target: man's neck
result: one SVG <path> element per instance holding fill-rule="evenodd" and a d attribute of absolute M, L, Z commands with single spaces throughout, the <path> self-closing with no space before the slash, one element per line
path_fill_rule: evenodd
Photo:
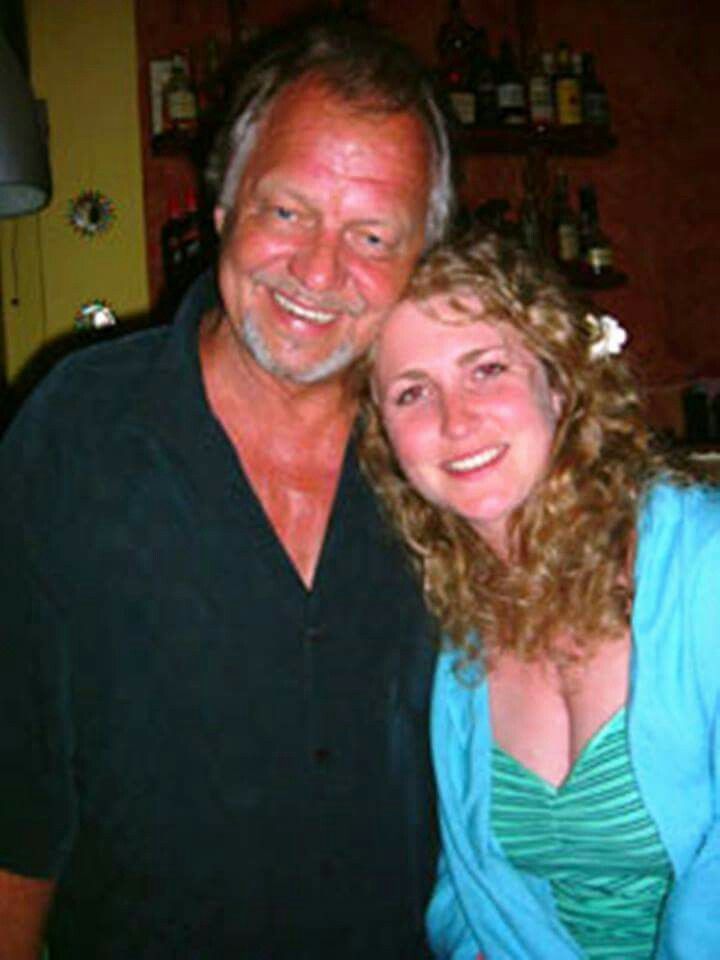
<path fill-rule="evenodd" d="M 244 471 L 274 530 L 306 586 L 312 585 L 323 543 L 357 406 L 348 376 L 313 385 L 291 383 L 275 377 L 260 367 L 239 343 L 226 322 L 204 323 L 200 334 L 200 359 L 208 402 L 232 444 Z"/>
<path fill-rule="evenodd" d="M 237 404 L 247 408 L 256 409 L 260 417 L 271 417 L 278 423 L 286 423 L 294 433 L 322 431 L 329 425 L 344 425 L 347 429 L 352 424 L 357 410 L 357 402 L 351 376 L 347 371 L 325 381 L 307 384 L 294 382 L 271 373 L 259 365 L 232 330 L 227 320 L 207 318 L 202 324 L 200 334 L 200 356 L 204 379 L 212 378 L 216 390 L 220 391 L 227 405 Z"/>

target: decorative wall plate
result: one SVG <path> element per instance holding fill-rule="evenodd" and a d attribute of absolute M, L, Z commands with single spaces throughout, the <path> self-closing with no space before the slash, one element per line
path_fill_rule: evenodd
<path fill-rule="evenodd" d="M 72 228 L 83 237 L 92 238 L 107 231 L 113 223 L 116 217 L 114 205 L 110 199 L 98 191 L 92 190 L 85 190 L 69 201 L 67 217 Z"/>

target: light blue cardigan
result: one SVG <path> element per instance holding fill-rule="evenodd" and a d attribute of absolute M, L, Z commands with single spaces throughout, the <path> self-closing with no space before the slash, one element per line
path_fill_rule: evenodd
<path fill-rule="evenodd" d="M 662 917 L 654 960 L 718 960 L 720 956 L 720 737 L 718 698 L 720 691 L 720 492 L 699 488 L 679 489 L 663 484 L 649 494 L 640 517 L 632 625 L 633 647 L 628 715 L 629 747 L 640 791 L 672 862 L 676 878 Z M 438 785 L 442 848 L 436 887 L 427 914 L 429 939 L 436 956 L 448 960 L 476 960 L 479 953 L 489 960 L 575 960 L 583 955 L 556 917 L 549 883 L 513 869 L 490 830 L 490 731 L 487 682 L 464 686 L 453 673 L 454 652 L 446 652 L 439 658 L 433 696 L 432 747 Z"/>

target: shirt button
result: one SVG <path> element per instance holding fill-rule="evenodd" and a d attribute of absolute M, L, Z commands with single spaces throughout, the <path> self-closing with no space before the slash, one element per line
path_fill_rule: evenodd
<path fill-rule="evenodd" d="M 318 643 L 323 640 L 325 635 L 322 629 L 318 627 L 311 627 L 306 630 L 304 636 L 305 642 L 312 644 Z"/>

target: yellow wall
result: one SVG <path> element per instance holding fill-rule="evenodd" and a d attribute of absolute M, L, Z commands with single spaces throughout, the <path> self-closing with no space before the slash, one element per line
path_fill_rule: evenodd
<path fill-rule="evenodd" d="M 11 380 L 35 351 L 47 341 L 72 330 L 75 313 L 83 303 L 95 299 L 107 300 L 120 318 L 145 313 L 149 303 L 146 259 L 137 86 L 137 59 L 133 0 L 25 0 L 34 94 L 48 103 L 50 132 L 50 160 L 53 179 L 53 201 L 41 214 L 0 222 L 1 285 L 5 327 L 7 376 Z M 110 230 L 90 240 L 78 235 L 67 223 L 68 200 L 86 189 L 97 190 L 113 199 L 117 218 Z"/>

